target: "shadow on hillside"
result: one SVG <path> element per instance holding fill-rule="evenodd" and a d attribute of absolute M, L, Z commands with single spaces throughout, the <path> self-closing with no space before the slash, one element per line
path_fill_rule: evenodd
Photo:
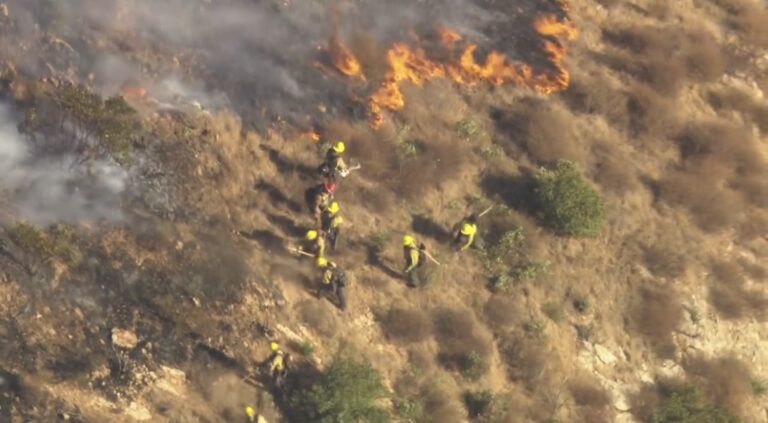
<path fill-rule="evenodd" d="M 300 203 L 290 199 L 280 190 L 272 184 L 263 180 L 255 183 L 254 189 L 264 192 L 268 195 L 271 203 L 282 204 L 292 211 L 298 213 L 302 212 L 302 207 Z"/>
<path fill-rule="evenodd" d="M 534 181 L 533 172 L 525 169 L 521 175 L 506 175 L 494 174 L 486 175 L 482 180 L 480 185 L 484 193 L 491 198 L 496 197 L 500 198 L 506 205 L 516 210 L 530 214 L 535 214 L 536 210 L 536 205 L 534 193 Z"/>
<path fill-rule="evenodd" d="M 413 217 L 411 227 L 413 231 L 419 234 L 435 238 L 440 244 L 450 242 L 450 232 L 442 225 L 441 225 L 431 218 L 423 215 L 417 215 Z"/>

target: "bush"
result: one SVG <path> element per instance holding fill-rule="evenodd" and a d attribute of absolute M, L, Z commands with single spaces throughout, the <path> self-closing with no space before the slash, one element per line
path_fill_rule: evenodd
<path fill-rule="evenodd" d="M 664 352 L 672 343 L 672 333 L 681 323 L 684 311 L 677 294 L 670 287 L 660 288 L 642 287 L 639 293 L 639 298 L 634 305 L 631 315 L 634 328 L 649 340 L 658 353 Z"/>
<path fill-rule="evenodd" d="M 349 359 L 338 359 L 333 362 L 328 370 L 313 384 L 308 388 L 298 392 L 293 399 L 296 409 L 304 421 L 323 423 L 382 423 L 390 421 L 389 414 L 375 403 L 379 400 L 387 396 L 387 391 L 383 384 L 380 376 L 369 364 L 357 362 Z"/>
<path fill-rule="evenodd" d="M 491 328 L 505 329 L 515 324 L 520 322 L 525 314 L 525 309 L 520 299 L 513 296 L 496 294 L 490 297 L 484 307 L 484 313 L 486 320 Z"/>
<path fill-rule="evenodd" d="M 678 250 L 667 245 L 661 244 L 653 244 L 643 248 L 643 258 L 646 266 L 651 273 L 657 277 L 674 279 L 680 277 L 684 272 L 686 268 L 685 256 Z"/>
<path fill-rule="evenodd" d="M 575 163 L 568 161 L 560 160 L 555 170 L 541 169 L 536 174 L 536 194 L 546 223 L 555 229 L 575 237 L 593 237 L 598 235 L 602 227 L 605 216 L 603 203 L 596 191 L 581 178 Z"/>
<path fill-rule="evenodd" d="M 391 308 L 382 321 L 385 332 L 392 337 L 407 342 L 417 342 L 426 340 L 431 335 L 432 329 L 432 324 L 430 318 L 427 313 L 419 309 Z"/>
<path fill-rule="evenodd" d="M 424 413 L 423 406 L 419 400 L 411 398 L 399 398 L 394 400 L 394 410 L 397 415 L 403 422 L 410 423 L 415 423 L 420 421 Z"/>
<path fill-rule="evenodd" d="M 768 312 L 768 296 L 757 290 L 751 290 L 746 287 L 746 280 L 743 268 L 735 263 L 716 260 L 711 265 L 711 279 L 709 301 L 725 319 L 738 319 L 750 316 L 764 318 Z"/>
<path fill-rule="evenodd" d="M 714 405 L 724 408 L 736 415 L 742 415 L 745 404 L 749 401 L 753 394 L 751 382 L 752 376 L 750 370 L 744 362 L 733 356 L 728 356 L 709 359 L 699 356 L 693 356 L 687 358 L 682 364 L 689 378 L 699 386 L 702 392 Z"/>
<path fill-rule="evenodd" d="M 13 242 L 26 252 L 38 256 L 42 261 L 51 257 L 57 257 L 69 265 L 74 266 L 80 262 L 82 256 L 79 250 L 71 243 L 74 237 L 74 233 L 70 228 L 60 225 L 53 226 L 47 233 L 39 228 L 29 224 L 24 223 L 20 223 L 10 230 L 9 236 Z"/>
<path fill-rule="evenodd" d="M 460 368 L 462 376 L 469 380 L 476 381 L 488 372 L 489 366 L 485 358 L 475 351 L 469 353 L 462 356 L 460 362 Z"/>
<path fill-rule="evenodd" d="M 486 415 L 490 408 L 494 399 L 493 393 L 487 390 L 482 391 L 468 392 L 464 393 L 464 401 L 470 418 L 477 418 Z"/>
<path fill-rule="evenodd" d="M 690 384 L 665 386 L 660 391 L 662 399 L 660 404 L 653 412 L 649 422 L 654 423 L 739 423 L 738 419 L 723 409 L 714 406 L 705 400 L 700 389 Z"/>

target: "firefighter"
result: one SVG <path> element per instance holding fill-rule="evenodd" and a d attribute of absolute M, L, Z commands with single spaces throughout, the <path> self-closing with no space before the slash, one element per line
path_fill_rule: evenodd
<path fill-rule="evenodd" d="M 271 353 L 262 365 L 267 366 L 268 374 L 277 387 L 282 387 L 287 373 L 287 358 L 285 353 L 281 349 L 277 342 L 270 342 L 270 349 Z"/>
<path fill-rule="evenodd" d="M 317 258 L 324 256 L 326 245 L 326 241 L 324 233 L 322 231 L 312 230 L 308 230 L 305 235 L 302 245 L 299 248 L 299 252 L 310 254 Z"/>
<path fill-rule="evenodd" d="M 414 238 L 410 235 L 405 235 L 403 238 L 403 252 L 405 263 L 404 273 L 409 286 L 414 287 L 418 286 L 420 283 L 419 268 L 424 264 L 426 256 L 425 255 L 426 247 L 423 243 L 417 244 Z"/>
<path fill-rule="evenodd" d="M 471 247 L 475 239 L 477 231 L 477 222 L 478 218 L 477 214 L 472 213 L 457 224 L 454 228 L 453 233 L 452 246 L 455 251 L 464 251 Z"/>
<path fill-rule="evenodd" d="M 310 211 L 316 219 L 319 219 L 321 213 L 333 200 L 336 189 L 336 184 L 333 182 L 326 182 L 321 184 L 320 184 L 306 190 L 305 195 L 305 200 Z"/>
<path fill-rule="evenodd" d="M 339 214 L 339 210 L 340 208 L 338 202 L 334 201 L 329 204 L 329 205 L 323 212 L 321 216 L 321 229 L 326 234 L 327 240 L 330 244 L 331 247 L 334 251 L 336 248 L 341 227 L 343 223 L 343 219 Z"/>
<path fill-rule="evenodd" d="M 337 301 L 337 305 L 343 312 L 346 308 L 346 303 L 343 289 L 347 286 L 346 275 L 334 262 L 326 260 L 327 259 L 321 257 L 316 260 L 316 265 L 322 271 L 321 278 L 321 286 L 323 290 L 332 292 L 336 297 Z"/>
<path fill-rule="evenodd" d="M 244 409 L 246 415 L 248 423 L 267 423 L 267 421 L 262 415 L 258 414 L 257 415 L 255 411 L 252 407 L 248 406 Z"/>
<path fill-rule="evenodd" d="M 342 156 L 346 149 L 343 141 L 338 141 L 327 151 L 325 161 L 318 169 L 319 173 L 324 177 L 330 181 L 335 181 L 338 175 L 347 172 L 347 167 Z"/>

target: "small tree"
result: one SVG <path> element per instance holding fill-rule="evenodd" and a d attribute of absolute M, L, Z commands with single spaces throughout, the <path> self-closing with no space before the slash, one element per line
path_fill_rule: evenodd
<path fill-rule="evenodd" d="M 651 423 L 738 423 L 740 420 L 733 416 L 725 410 L 714 406 L 708 403 L 703 397 L 700 390 L 695 386 L 691 385 L 668 386 L 662 393 L 664 397 L 662 402 L 652 415 L 651 419 Z"/>
<path fill-rule="evenodd" d="M 594 237 L 600 232 L 604 219 L 604 205 L 597 192 L 581 178 L 577 165 L 573 162 L 561 159 L 554 170 L 542 169 L 535 174 L 536 194 L 546 223 L 557 230 L 576 237 Z"/>
<path fill-rule="evenodd" d="M 387 391 L 383 385 L 380 376 L 369 364 L 347 359 L 336 359 L 319 380 L 306 390 L 299 391 L 294 398 L 294 404 L 303 421 L 322 423 L 385 423 L 390 421 L 388 413 L 377 405 L 376 401 L 387 396 Z"/>

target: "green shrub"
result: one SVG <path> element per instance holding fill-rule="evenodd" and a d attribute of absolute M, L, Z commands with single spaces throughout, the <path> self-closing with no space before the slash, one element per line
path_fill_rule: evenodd
<path fill-rule="evenodd" d="M 411 398 L 399 398 L 394 400 L 394 411 L 401 421 L 409 423 L 415 423 L 421 420 L 424 413 L 422 402 L 417 399 Z"/>
<path fill-rule="evenodd" d="M 660 405 L 654 411 L 651 418 L 651 423 L 739 423 L 738 419 L 730 414 L 725 410 L 714 406 L 706 402 L 700 390 L 696 386 L 690 385 L 667 386 L 661 391 L 663 398 Z"/>
<path fill-rule="evenodd" d="M 473 351 L 462 356 L 459 363 L 462 376 L 470 380 L 477 380 L 487 373 L 489 367 L 485 358 L 477 352 Z"/>
<path fill-rule="evenodd" d="M 490 409 L 494 399 L 493 393 L 487 390 L 481 390 L 483 391 L 469 392 L 464 393 L 464 401 L 470 418 L 475 418 L 486 415 Z"/>
<path fill-rule="evenodd" d="M 553 228 L 566 234 L 577 237 L 594 237 L 600 232 L 605 218 L 604 205 L 597 192 L 583 180 L 579 173 L 577 165 L 573 162 L 561 159 L 554 170 L 541 168 L 535 175 L 536 193 L 545 222 Z"/>
<path fill-rule="evenodd" d="M 310 356 L 314 353 L 315 349 L 314 345 L 307 341 L 303 341 L 299 346 L 298 349 L 300 354 L 305 357 L 309 357 Z"/>
<path fill-rule="evenodd" d="M 369 364 L 355 361 L 350 359 L 338 359 L 333 362 L 328 370 L 314 383 L 308 388 L 300 391 L 294 396 L 293 400 L 296 410 L 301 417 L 300 421 L 323 423 L 384 423 L 390 421 L 389 414 L 377 405 L 378 400 L 387 396 L 387 391 L 383 384 L 380 376 Z"/>
<path fill-rule="evenodd" d="M 753 379 L 752 381 L 751 379 L 752 392 L 753 390 L 754 395 L 759 396 L 765 395 L 768 391 L 768 382 L 761 380 L 757 379 Z"/>
<path fill-rule="evenodd" d="M 62 225 L 54 225 L 47 233 L 41 229 L 32 225 L 24 223 L 20 223 L 11 229 L 9 235 L 12 241 L 20 248 L 30 254 L 35 255 L 44 260 L 53 257 L 58 257 L 66 263 L 73 266 L 78 264 L 81 259 L 81 253 L 71 242 L 74 236 L 72 229 Z"/>

